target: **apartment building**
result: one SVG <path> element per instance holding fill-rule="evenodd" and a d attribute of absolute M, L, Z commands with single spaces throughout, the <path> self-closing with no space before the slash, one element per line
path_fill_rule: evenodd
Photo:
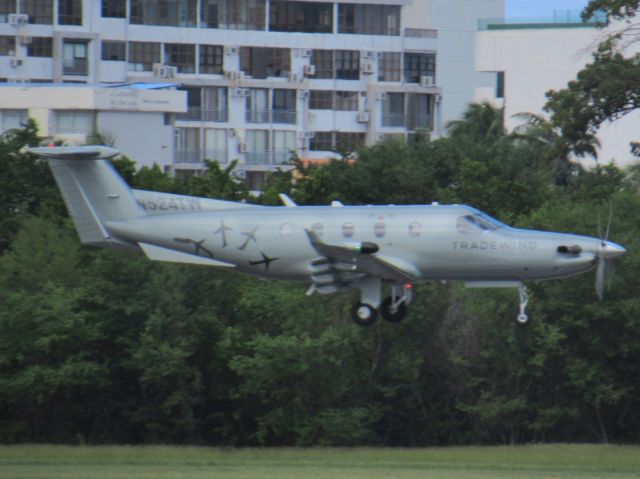
<path fill-rule="evenodd" d="M 293 153 L 305 159 L 324 158 L 393 136 L 411 137 L 418 132 L 442 135 L 441 100 L 437 25 L 421 29 L 422 4 L 442 0 L 423 0 L 412 6 L 411 0 L 351 0 L 345 1 L 275 0 L 0 0 L 0 82 L 113 83 L 173 82 L 187 94 L 187 112 L 173 115 L 172 168 L 179 176 L 201 171 L 207 158 L 224 164 L 239 159 L 238 173 L 253 187 L 258 189 L 268 171 L 286 167 Z"/>

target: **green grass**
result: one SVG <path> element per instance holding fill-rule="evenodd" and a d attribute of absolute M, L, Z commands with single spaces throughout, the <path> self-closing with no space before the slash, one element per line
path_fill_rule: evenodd
<path fill-rule="evenodd" d="M 444 479 L 467 478 L 640 478 L 640 446 L 544 445 L 513 447 L 480 447 L 412 449 L 224 449 L 158 446 L 146 447 L 118 446 L 98 447 L 28 446 L 0 446 L 0 478 L 5 479 L 77 479 L 81 478 L 102 479 L 193 479 L 197 478 L 234 479 L 306 478 L 315 479 L 431 478 Z"/>

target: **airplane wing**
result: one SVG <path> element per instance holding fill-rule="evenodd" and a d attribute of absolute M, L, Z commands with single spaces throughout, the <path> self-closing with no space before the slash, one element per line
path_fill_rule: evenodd
<path fill-rule="evenodd" d="M 385 280 L 390 280 L 396 282 L 409 282 L 421 277 L 418 269 L 410 263 L 398 258 L 376 254 L 379 248 L 376 244 L 368 242 L 336 245 L 324 243 L 314 231 L 305 230 L 311 244 L 316 251 L 326 259 L 329 266 L 338 281 L 345 282 L 367 276 L 379 277 Z"/>

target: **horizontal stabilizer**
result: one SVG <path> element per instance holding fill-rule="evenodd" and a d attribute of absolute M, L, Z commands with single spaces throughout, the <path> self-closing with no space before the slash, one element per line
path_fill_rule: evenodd
<path fill-rule="evenodd" d="M 206 257 L 189 254 L 145 243 L 138 243 L 148 258 L 152 260 L 159 261 L 204 265 L 222 267 L 235 267 L 235 265 L 230 263 L 225 262 Z"/>
<path fill-rule="evenodd" d="M 119 155 L 119 151 L 105 146 L 80 146 L 78 147 L 43 147 L 31 148 L 27 151 L 31 153 L 48 158 L 59 159 L 84 159 L 88 160 L 105 159 Z"/>

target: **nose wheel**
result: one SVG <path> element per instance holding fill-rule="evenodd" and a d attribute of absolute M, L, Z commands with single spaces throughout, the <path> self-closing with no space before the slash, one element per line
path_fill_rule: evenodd
<path fill-rule="evenodd" d="M 528 296 L 525 285 L 518 288 L 519 290 L 520 303 L 519 304 L 519 313 L 516 318 L 518 324 L 524 326 L 528 325 L 530 322 L 530 316 L 526 313 L 526 308 L 528 304 Z"/>

